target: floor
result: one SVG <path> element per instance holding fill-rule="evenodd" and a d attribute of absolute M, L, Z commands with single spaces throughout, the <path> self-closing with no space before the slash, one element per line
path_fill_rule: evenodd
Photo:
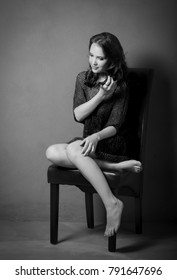
<path fill-rule="evenodd" d="M 112 260 L 144 259 L 153 260 L 157 259 L 177 260 L 177 225 L 173 223 L 163 224 L 143 224 L 143 235 L 136 235 L 134 232 L 133 225 L 127 224 L 122 224 L 117 237 L 117 249 L 115 253 L 108 252 L 107 247 L 107 238 L 103 236 L 104 230 L 104 225 L 98 225 L 93 229 L 88 229 L 85 223 L 68 223 L 60 222 L 59 235 L 59 243 L 56 245 L 51 245 L 49 241 L 49 222 L 43 221 L 28 221 L 24 222 L 16 221 L 0 221 L 0 259 L 3 260 L 30 260 L 68 260 L 88 259 L 92 260 L 96 259 L 103 260 L 105 259 Z"/>

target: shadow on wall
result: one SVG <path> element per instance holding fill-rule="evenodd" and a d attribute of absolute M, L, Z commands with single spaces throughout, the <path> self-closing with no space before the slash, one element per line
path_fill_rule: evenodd
<path fill-rule="evenodd" d="M 146 150 L 146 166 L 144 192 L 144 218 L 146 219 L 158 220 L 175 219 L 177 216 L 175 204 L 176 193 L 175 186 L 175 133 L 173 123 L 175 116 L 173 110 L 173 95 L 172 80 L 174 79 L 173 74 L 168 68 L 158 56 L 148 55 L 146 58 L 141 60 L 141 64 L 145 67 L 149 67 L 154 69 L 154 77 L 153 81 L 149 107 L 149 115 Z"/>

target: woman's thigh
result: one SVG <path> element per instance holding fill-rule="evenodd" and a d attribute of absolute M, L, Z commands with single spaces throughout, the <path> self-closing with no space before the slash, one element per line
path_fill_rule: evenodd
<path fill-rule="evenodd" d="M 69 159 L 72 158 L 78 155 L 79 154 L 81 154 L 83 147 L 80 145 L 81 141 L 82 140 L 76 140 L 71 143 L 67 144 L 68 143 L 56 144 L 52 145 L 47 148 L 46 152 L 46 156 L 48 160 L 55 164 L 59 166 L 71 168 L 75 168 L 74 162 Z M 96 159 L 94 153 L 93 153 L 88 156 L 94 159 Z"/>

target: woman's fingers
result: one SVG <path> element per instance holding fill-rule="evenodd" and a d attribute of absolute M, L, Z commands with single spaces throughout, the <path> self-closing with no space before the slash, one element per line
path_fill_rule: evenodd
<path fill-rule="evenodd" d="M 83 154 L 85 156 L 89 154 L 92 150 L 92 144 L 90 143 L 87 148 Z"/>
<path fill-rule="evenodd" d="M 91 143 L 85 142 L 85 144 L 81 152 L 84 156 L 89 155 L 89 154 L 94 152 L 95 148 L 94 150 L 94 145 Z"/>
<path fill-rule="evenodd" d="M 80 146 L 83 146 L 85 143 L 86 139 L 84 139 L 80 142 Z"/>
<path fill-rule="evenodd" d="M 83 140 L 84 147 L 83 148 L 81 151 L 81 152 L 84 156 L 88 153 L 91 148 L 92 144 L 90 143 L 85 139 L 86 140 Z"/>
<path fill-rule="evenodd" d="M 103 86 L 104 89 L 107 90 L 111 83 L 111 78 L 112 77 L 108 76 L 106 81 Z"/>
<path fill-rule="evenodd" d="M 108 90 L 110 90 L 112 87 L 114 83 L 114 81 L 112 77 L 111 76 L 111 80 L 109 85 L 107 89 Z"/>
<path fill-rule="evenodd" d="M 116 83 L 113 79 L 112 77 L 108 76 L 108 78 L 106 82 L 103 86 L 103 89 L 107 91 L 109 91 L 114 88 L 114 87 L 116 84 Z"/>
<path fill-rule="evenodd" d="M 112 80 L 111 76 L 108 76 L 106 81 L 105 84 L 107 86 L 109 86 L 111 82 L 111 78 Z"/>
<path fill-rule="evenodd" d="M 88 147 L 88 143 L 86 142 L 85 141 L 83 149 L 82 148 L 81 152 L 83 155 L 86 151 Z"/>
<path fill-rule="evenodd" d="M 91 153 L 94 153 L 95 149 L 94 144 L 92 147 Z"/>

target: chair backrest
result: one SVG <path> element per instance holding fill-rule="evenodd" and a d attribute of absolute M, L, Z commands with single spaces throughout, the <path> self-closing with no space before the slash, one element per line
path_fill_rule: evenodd
<path fill-rule="evenodd" d="M 131 147 L 132 145 L 132 153 L 134 157 L 142 162 L 144 162 L 145 145 L 147 126 L 148 113 L 149 101 L 151 87 L 153 75 L 153 70 L 146 68 L 129 68 L 128 76 L 129 92 L 130 92 L 129 103 L 127 114 L 127 121 L 129 125 L 130 130 L 135 137 L 132 140 Z"/>

